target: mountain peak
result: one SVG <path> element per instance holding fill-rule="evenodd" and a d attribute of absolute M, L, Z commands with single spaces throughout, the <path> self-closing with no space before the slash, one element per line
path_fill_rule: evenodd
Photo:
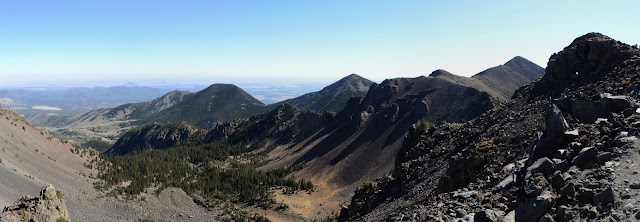
<path fill-rule="evenodd" d="M 549 60 L 545 75 L 535 86 L 535 95 L 552 94 L 556 94 L 560 93 L 569 86 L 578 87 L 589 82 L 596 81 L 600 79 L 615 68 L 622 65 L 627 60 L 636 56 L 640 56 L 640 51 L 636 48 L 613 39 L 605 35 L 598 33 L 589 33 L 577 38 L 568 46 L 561 51 L 552 55 Z"/>
<path fill-rule="evenodd" d="M 349 75 L 341 79 L 341 80 L 352 79 L 364 79 L 363 77 L 355 73 L 353 73 Z"/>
<path fill-rule="evenodd" d="M 515 64 L 532 63 L 531 61 L 523 57 L 520 56 L 516 56 L 510 60 L 503 65 L 508 66 Z"/>
<path fill-rule="evenodd" d="M 308 93 L 299 97 L 283 101 L 282 103 L 288 103 L 299 108 L 315 111 L 317 112 L 332 111 L 336 112 L 341 110 L 350 98 L 356 96 L 364 96 L 374 82 L 353 73 L 328 86 L 317 92 Z"/>
<path fill-rule="evenodd" d="M 447 71 L 442 69 L 439 69 L 434 71 L 428 76 L 431 77 L 435 77 L 443 75 L 447 76 L 448 75 L 455 75 Z"/>

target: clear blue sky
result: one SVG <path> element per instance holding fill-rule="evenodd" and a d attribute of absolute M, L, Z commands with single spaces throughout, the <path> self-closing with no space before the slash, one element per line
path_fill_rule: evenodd
<path fill-rule="evenodd" d="M 122 79 L 141 79 L 153 77 L 174 78 L 184 76 L 211 81 L 222 79 L 236 79 L 251 80 L 338 78 L 353 73 L 378 81 L 388 78 L 427 75 L 435 69 L 444 69 L 456 74 L 468 76 L 505 62 L 515 56 L 523 56 L 544 67 L 550 55 L 566 46 L 575 38 L 588 32 L 597 31 L 629 44 L 640 44 L 640 1 L 357 1 L 273 1 L 259 0 L 253 1 L 231 0 L 227 1 L 151 0 L 44 0 L 0 0 L 0 77 L 5 84 L 35 80 L 45 81 Z"/>

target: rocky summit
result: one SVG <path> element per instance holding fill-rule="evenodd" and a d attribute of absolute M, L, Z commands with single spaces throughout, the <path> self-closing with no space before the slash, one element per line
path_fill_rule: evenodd
<path fill-rule="evenodd" d="M 416 124 L 412 126 L 396 159 L 394 170 L 390 175 L 366 184 L 357 191 L 350 203 L 341 210 L 340 220 L 369 221 L 566 221 L 631 221 L 640 219 L 640 209 L 636 206 L 640 199 L 639 160 L 640 143 L 637 139 L 640 125 L 639 101 L 640 85 L 640 50 L 598 33 L 590 33 L 576 39 L 562 51 L 552 55 L 543 78 L 518 90 L 511 100 L 466 123 L 435 126 Z"/>
<path fill-rule="evenodd" d="M 40 192 L 39 197 L 33 197 L 26 195 L 10 206 L 4 207 L 0 216 L 0 221 L 33 221 L 52 222 L 69 221 L 68 216 L 68 211 L 64 199 L 64 194 L 59 191 L 58 192 L 53 185 L 49 184 L 44 186 Z"/>

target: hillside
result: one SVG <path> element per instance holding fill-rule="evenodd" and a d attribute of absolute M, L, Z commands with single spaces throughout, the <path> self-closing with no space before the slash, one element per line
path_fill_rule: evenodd
<path fill-rule="evenodd" d="M 97 173 L 82 165 L 90 158 L 96 158 L 96 153 L 80 150 L 66 142 L 60 141 L 47 132 L 34 127 L 18 114 L 0 107 L 0 156 L 0 208 L 8 207 L 25 195 L 37 195 L 45 184 L 51 184 L 64 195 L 70 221 L 117 221 L 150 218 L 154 220 L 190 215 L 201 220 L 213 220 L 211 213 L 199 207 L 182 191 L 173 189 L 157 196 L 151 192 L 142 196 L 146 201 L 134 200 L 127 202 L 116 201 L 95 190 L 92 183 L 97 180 L 90 178 Z M 27 203 L 33 199 L 26 198 Z M 8 214 L 12 208 L 4 212 Z"/>
<path fill-rule="evenodd" d="M 331 111 L 336 112 L 340 111 L 351 97 L 362 96 L 366 94 L 373 82 L 356 74 L 351 74 L 328 86 L 317 92 L 308 93 L 301 96 L 276 103 L 276 105 L 287 103 L 300 108 L 317 112 Z"/>
<path fill-rule="evenodd" d="M 164 125 L 154 124 L 144 126 L 136 130 L 125 133 L 110 149 L 105 152 L 106 155 L 123 155 L 129 153 L 138 153 L 146 150 L 157 149 L 164 149 L 189 143 L 192 141 L 200 141 L 204 135 L 204 130 L 200 130 L 185 122 L 178 122 Z"/>
<path fill-rule="evenodd" d="M 490 68 L 472 76 L 469 78 L 452 74 L 444 70 L 437 70 L 431 73 L 430 77 L 440 78 L 458 84 L 474 88 L 480 91 L 486 92 L 501 101 L 506 101 L 510 100 L 515 91 L 520 87 L 529 83 L 543 76 L 544 72 L 543 68 L 520 56 L 516 56 L 505 64 Z"/>
<path fill-rule="evenodd" d="M 50 131 L 61 135 L 75 141 L 80 142 L 90 139 L 97 139 L 109 141 L 114 141 L 125 132 L 138 126 L 136 120 L 148 118 L 152 115 L 160 112 L 179 103 L 193 95 L 191 92 L 175 90 L 148 102 L 134 103 L 121 105 L 114 108 L 106 108 L 94 110 L 81 115 L 70 116 L 47 114 L 31 115 L 27 116 L 29 122 L 37 126 L 45 128 Z"/>
<path fill-rule="evenodd" d="M 391 175 L 367 184 L 356 192 L 348 208 L 344 208 L 340 214 L 340 221 L 386 221 L 390 220 L 435 221 L 475 220 L 483 221 L 628 221 L 638 217 L 639 211 L 629 205 L 638 201 L 637 178 L 632 172 L 639 170 L 636 162 L 640 146 L 637 141 L 638 103 L 638 85 L 640 65 L 640 50 L 598 33 L 589 33 L 575 40 L 563 50 L 551 56 L 544 77 L 538 81 L 519 89 L 511 100 L 469 122 L 462 124 L 448 124 L 432 127 L 422 124 L 414 125 L 396 158 L 395 169 Z"/>

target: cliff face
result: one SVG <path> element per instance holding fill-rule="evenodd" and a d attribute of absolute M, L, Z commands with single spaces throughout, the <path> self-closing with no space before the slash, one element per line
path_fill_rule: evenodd
<path fill-rule="evenodd" d="M 442 221 L 466 220 L 487 221 L 538 221 L 627 220 L 639 216 L 640 209 L 627 207 L 630 202 L 637 201 L 639 185 L 631 172 L 639 171 L 634 159 L 640 148 L 637 138 L 640 115 L 637 111 L 640 95 L 640 50 L 621 43 L 599 33 L 590 33 L 577 39 L 562 51 L 551 57 L 547 71 L 542 79 L 519 89 L 513 99 L 464 124 L 446 124 L 434 127 L 422 124 L 413 125 L 396 159 L 394 172 L 388 176 L 368 184 L 357 191 L 348 207 L 344 208 L 340 214 L 341 220 L 373 221 L 388 220 Z"/>
<path fill-rule="evenodd" d="M 64 199 L 64 194 L 57 190 L 50 183 L 42 188 L 39 197 L 33 197 L 26 195 L 10 206 L 5 207 L 0 215 L 0 221 L 35 221 L 52 222 L 69 221 L 68 211 Z"/>

